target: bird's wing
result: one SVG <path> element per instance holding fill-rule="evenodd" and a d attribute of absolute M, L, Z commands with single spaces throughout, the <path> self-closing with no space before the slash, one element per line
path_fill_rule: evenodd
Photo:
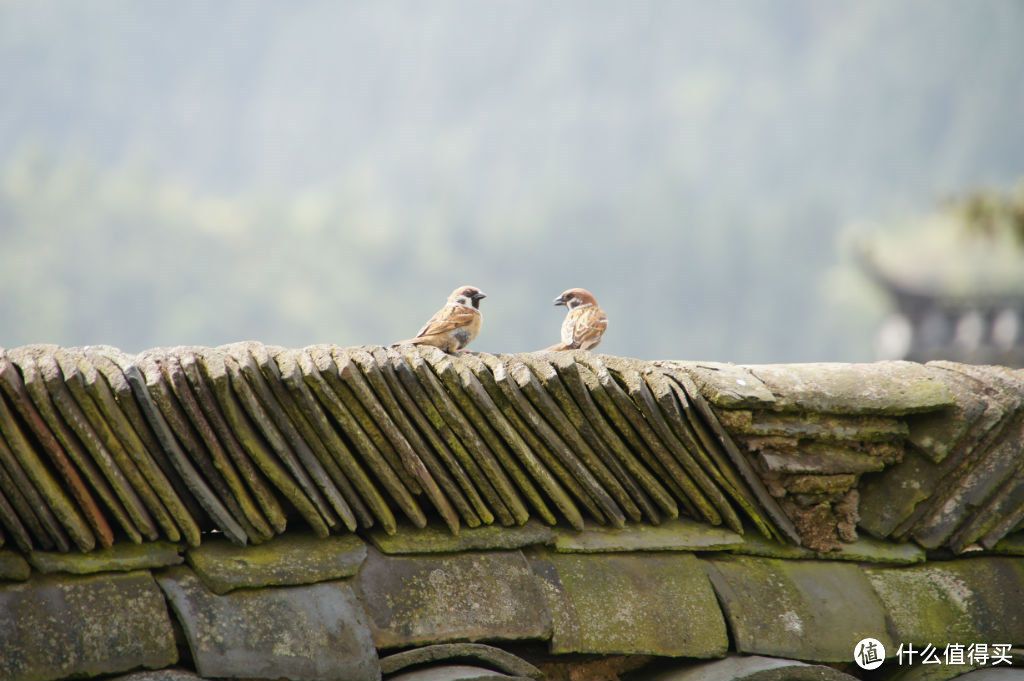
<path fill-rule="evenodd" d="M 572 335 L 572 342 L 573 346 L 586 350 L 597 346 L 601 339 L 607 327 L 607 316 L 599 307 L 592 307 L 580 308 L 580 313 L 573 326 Z"/>
<path fill-rule="evenodd" d="M 460 305 L 446 305 L 433 316 L 421 329 L 417 334 L 417 338 L 429 335 L 443 334 L 460 328 L 472 325 L 480 314 L 476 310 Z"/>

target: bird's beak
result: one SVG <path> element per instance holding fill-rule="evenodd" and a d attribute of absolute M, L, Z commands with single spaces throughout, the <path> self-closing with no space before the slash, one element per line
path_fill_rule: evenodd
<path fill-rule="evenodd" d="M 481 300 L 487 297 L 485 293 L 481 292 L 477 292 L 471 297 L 476 301 Z"/>
<path fill-rule="evenodd" d="M 555 298 L 553 302 L 555 306 L 557 306 L 566 305 L 566 301 L 563 297 L 559 296 L 560 297 Z"/>

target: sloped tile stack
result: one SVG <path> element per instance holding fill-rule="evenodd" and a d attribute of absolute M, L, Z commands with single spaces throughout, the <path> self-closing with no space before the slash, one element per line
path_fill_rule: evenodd
<path fill-rule="evenodd" d="M 292 350 L 249 342 L 214 348 L 182 347 L 149 350 L 133 357 L 110 347 L 65 348 L 35 345 L 0 352 L 0 517 L 6 537 L 21 550 L 87 551 L 123 539 L 138 542 L 165 539 L 196 545 L 213 529 L 239 544 L 263 542 L 298 520 L 322 537 L 376 526 L 391 534 L 402 524 L 423 527 L 433 519 L 457 534 L 462 527 L 521 525 L 532 517 L 581 529 L 587 524 L 657 523 L 681 514 L 740 532 L 751 526 L 767 537 L 798 541 L 793 525 L 742 460 L 723 447 L 719 425 L 686 374 L 645 363 L 582 353 L 507 355 L 468 354 L 453 358 L 432 348 L 342 348 L 324 345 Z"/>

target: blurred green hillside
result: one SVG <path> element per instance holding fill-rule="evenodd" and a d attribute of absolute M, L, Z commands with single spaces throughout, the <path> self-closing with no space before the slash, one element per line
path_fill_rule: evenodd
<path fill-rule="evenodd" d="M 843 226 L 865 219 L 897 224 L 903 216 L 930 212 L 944 197 L 982 186 L 1008 188 L 1024 173 L 1024 5 L 1014 0 L 821 3 L 805 0 L 737 2 L 294 2 L 95 2 L 82 5 L 45 1 L 0 3 L 0 347 L 36 342 L 115 344 L 134 352 L 154 345 L 217 344 L 247 338 L 286 345 L 386 343 L 413 334 L 456 285 L 472 282 L 487 292 L 484 328 L 473 349 L 497 352 L 537 349 L 556 341 L 562 313 L 550 300 L 565 288 L 582 285 L 594 291 L 611 320 L 602 351 L 648 358 L 697 358 L 743 362 L 869 359 L 878 306 L 846 303 L 865 296 L 856 277 L 841 276 Z"/>

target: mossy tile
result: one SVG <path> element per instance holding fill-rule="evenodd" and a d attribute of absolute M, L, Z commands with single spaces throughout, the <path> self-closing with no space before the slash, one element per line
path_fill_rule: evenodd
<path fill-rule="evenodd" d="M 993 548 L 993 552 L 1011 555 L 1015 555 L 1024 556 L 1024 532 L 1018 532 L 1007 536 L 998 542 Z"/>
<path fill-rule="evenodd" d="M 531 681 L 530 677 L 512 676 L 486 668 L 472 665 L 460 664 L 454 664 L 403 671 L 389 678 L 389 681 Z"/>
<path fill-rule="evenodd" d="M 180 669 L 163 669 L 159 670 L 134 672 L 123 676 L 118 676 L 107 681 L 207 681 L 191 672 Z"/>
<path fill-rule="evenodd" d="M 685 369 L 697 384 L 703 396 L 715 406 L 728 409 L 745 408 L 772 407 L 775 401 L 775 397 L 762 381 L 750 373 L 747 368 L 730 363 L 708 362 L 658 362 L 663 366 Z"/>
<path fill-rule="evenodd" d="M 723 656 L 729 646 L 724 620 L 709 582 L 696 558 L 688 553 L 577 554 L 553 553 L 536 550 L 528 554 L 531 566 L 544 588 L 552 618 L 551 651 L 555 653 L 644 654 L 706 658 Z"/>
<path fill-rule="evenodd" d="M 178 545 L 170 542 L 149 542 L 138 544 L 124 542 L 115 544 L 109 548 L 86 553 L 63 553 L 34 551 L 28 554 L 28 560 L 35 570 L 44 573 L 62 573 L 85 574 L 114 571 L 128 571 L 163 567 L 180 564 L 184 561 Z"/>
<path fill-rule="evenodd" d="M 774 409 L 842 414 L 881 414 L 896 415 L 933 410 L 953 406 L 955 402 L 954 394 L 939 378 L 939 370 L 903 360 L 860 364 L 848 363 L 816 363 L 753 365 L 745 367 L 775 395 Z"/>
<path fill-rule="evenodd" d="M 204 584 L 215 593 L 223 594 L 239 588 L 307 584 L 344 578 L 356 574 L 366 555 L 366 544 L 356 535 L 344 535 L 322 538 L 312 535 L 291 534 L 279 536 L 260 545 L 241 547 L 225 540 L 209 540 L 187 552 L 187 560 Z"/>
<path fill-rule="evenodd" d="M 0 580 L 9 581 L 24 581 L 28 579 L 31 572 L 31 568 L 25 559 L 19 554 L 12 551 L 0 551 Z"/>
<path fill-rule="evenodd" d="M 973 670 L 955 677 L 956 681 L 1024 681 L 1024 672 L 1019 668 L 1014 668 L 1001 666 L 996 668 L 991 667 Z"/>
<path fill-rule="evenodd" d="M 737 554 L 788 559 L 814 559 L 871 563 L 904 564 L 923 563 L 926 557 L 925 551 L 915 544 L 910 542 L 900 543 L 883 541 L 868 537 L 862 537 L 851 543 L 841 543 L 839 550 L 823 553 L 792 545 L 779 543 L 754 534 L 747 534 L 740 545 L 727 548 L 729 552 Z"/>
<path fill-rule="evenodd" d="M 880 641 L 887 650 L 892 651 L 884 609 L 870 583 L 856 564 L 829 561 L 791 560 L 715 555 L 702 560 L 726 615 L 736 648 L 740 652 L 825 662 L 852 661 L 856 644 L 863 638 L 871 637 Z"/>
<path fill-rule="evenodd" d="M 621 529 L 592 525 L 579 532 L 568 529 L 556 530 L 555 550 L 559 552 L 572 553 L 655 551 L 712 551 L 728 549 L 743 544 L 743 537 L 729 530 L 683 518 L 666 521 L 659 525 L 634 525 Z"/>
<path fill-rule="evenodd" d="M 908 440 L 926 454 L 928 458 L 937 463 L 942 461 L 956 446 L 969 430 L 983 415 L 988 405 L 976 382 L 957 371 L 954 365 L 931 364 L 927 365 L 936 370 L 936 374 L 946 385 L 956 398 L 953 407 L 932 413 L 918 415 L 908 419 L 909 433 Z"/>
<path fill-rule="evenodd" d="M 753 655 L 747 656 L 732 655 L 719 660 L 698 663 L 682 662 L 665 663 L 661 668 L 644 677 L 646 681 L 857 681 L 855 677 L 828 666 L 810 664 L 794 660 Z"/>
<path fill-rule="evenodd" d="M 348 582 L 325 582 L 311 585 L 243 590 L 220 596 L 209 591 L 189 568 L 182 566 L 164 570 L 157 578 L 183 628 L 198 673 L 204 677 L 234 677 L 268 679 L 288 678 L 297 681 L 376 681 L 380 679 L 379 662 L 362 608 Z"/>
<path fill-rule="evenodd" d="M 550 633 L 550 620 L 543 595 L 520 551 L 494 551 L 408 556 L 386 556 L 371 548 L 365 563 L 353 582 L 369 616 L 375 642 L 381 648 L 469 640 L 546 639 Z"/>
<path fill-rule="evenodd" d="M 377 549 L 386 554 L 415 554 L 446 553 L 479 550 L 509 550 L 537 544 L 548 544 L 554 542 L 555 534 L 552 529 L 535 520 L 531 520 L 520 526 L 508 527 L 493 525 L 461 529 L 459 535 L 454 535 L 445 528 L 429 525 L 424 528 L 401 527 L 397 533 L 389 534 L 381 530 L 374 530 L 368 536 Z"/>
<path fill-rule="evenodd" d="M 928 500 L 942 480 L 941 470 L 930 460 L 913 449 L 907 449 L 902 461 L 877 475 L 865 476 L 858 486 L 860 497 L 859 512 L 860 518 L 859 525 L 876 536 L 888 536 L 912 515 L 919 504 Z"/>
<path fill-rule="evenodd" d="M 1012 643 L 1019 644 L 1024 638 L 1024 558 L 996 557 L 961 558 L 961 559 L 900 568 L 871 568 L 864 571 L 885 607 L 894 630 L 901 641 L 918 645 L 930 644 L 939 647 L 949 643 Z"/>
<path fill-rule="evenodd" d="M 918 662 L 914 664 L 890 665 L 881 669 L 882 674 L 878 676 L 878 681 L 950 681 L 964 678 L 965 674 L 979 668 L 977 665 L 959 664 L 946 664 L 942 657 L 943 651 L 939 650 L 939 659 L 943 661 L 940 665 L 933 662 L 925 664 Z M 1024 681 L 1023 673 L 1018 681 Z M 994 678 L 988 681 L 996 681 Z"/>
<path fill-rule="evenodd" d="M 506 674 L 537 679 L 542 679 L 544 675 L 539 669 L 526 661 L 500 648 L 478 643 L 454 643 L 430 645 L 414 648 L 390 655 L 381 659 L 381 670 L 384 675 L 392 674 L 401 670 L 441 661 L 459 660 L 472 662 Z"/>
<path fill-rule="evenodd" d="M 41 681 L 69 677 L 91 677 L 124 672 L 138 667 L 159 668 L 174 664 L 178 658 L 172 625 L 163 596 L 152 577 L 146 571 L 129 573 L 80 576 L 35 576 L 28 581 L 0 585 L 0 680 Z"/>
<path fill-rule="evenodd" d="M 775 436 L 817 440 L 827 442 L 881 442 L 904 438 L 908 435 L 908 425 L 902 418 L 872 415 L 844 415 L 814 412 L 776 412 L 764 410 L 721 410 L 718 417 L 731 433 L 758 437 Z"/>

